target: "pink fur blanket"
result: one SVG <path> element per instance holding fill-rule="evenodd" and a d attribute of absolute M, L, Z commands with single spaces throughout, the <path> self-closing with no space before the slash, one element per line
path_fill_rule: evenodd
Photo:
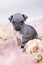
<path fill-rule="evenodd" d="M 23 53 L 21 49 L 19 48 L 21 47 L 15 47 L 15 44 L 17 44 L 17 41 L 15 35 L 13 38 L 6 41 L 4 41 L 0 40 L 0 65 L 43 65 L 43 58 L 42 61 L 40 63 L 36 63 L 35 60 L 35 56 L 37 55 L 29 55 L 25 53 Z M 40 36 L 43 36 L 43 19 L 39 19 L 41 20 L 37 20 L 33 22 L 29 22 L 28 24 L 33 26 L 36 30 L 40 38 Z M 43 55 L 43 51 L 42 53 L 39 53 Z"/>

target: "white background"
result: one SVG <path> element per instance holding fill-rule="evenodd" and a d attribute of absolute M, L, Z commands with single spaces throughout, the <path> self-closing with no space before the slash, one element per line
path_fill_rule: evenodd
<path fill-rule="evenodd" d="M 8 21 L 8 17 L 13 14 L 18 13 L 26 14 L 28 17 L 28 21 L 33 21 L 37 19 L 42 19 L 43 17 L 43 0 L 0 0 L 0 24 L 4 23 L 2 24 L 4 24 Z"/>

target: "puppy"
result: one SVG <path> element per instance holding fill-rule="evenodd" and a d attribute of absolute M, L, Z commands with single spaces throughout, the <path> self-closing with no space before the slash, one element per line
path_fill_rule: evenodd
<path fill-rule="evenodd" d="M 36 38 L 37 40 L 38 36 L 38 35 L 36 31 L 32 26 L 25 24 L 25 22 L 28 17 L 26 15 L 18 13 L 17 13 L 13 15 L 12 15 L 8 18 L 12 24 L 15 30 L 15 31 L 19 32 L 20 35 L 22 35 L 21 48 L 24 48 L 25 43 L 28 42 L 28 41 Z"/>

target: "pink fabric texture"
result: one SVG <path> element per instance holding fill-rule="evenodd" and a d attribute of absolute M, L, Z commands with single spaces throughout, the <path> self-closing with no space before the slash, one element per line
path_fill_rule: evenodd
<path fill-rule="evenodd" d="M 25 53 L 23 53 L 21 49 L 19 48 L 21 47 L 15 47 L 15 44 L 17 44 L 17 41 L 15 37 L 6 41 L 4 41 L 0 40 L 0 65 L 43 65 L 43 58 L 42 61 L 39 63 L 37 63 L 35 59 L 35 58 L 37 55 L 38 54 L 29 55 Z M 36 30 L 39 36 L 43 36 L 43 19 L 39 19 L 41 20 L 37 20 L 33 22 L 29 22 L 28 24 L 32 25 Z M 41 54 L 43 57 L 43 52 L 38 53 Z"/>

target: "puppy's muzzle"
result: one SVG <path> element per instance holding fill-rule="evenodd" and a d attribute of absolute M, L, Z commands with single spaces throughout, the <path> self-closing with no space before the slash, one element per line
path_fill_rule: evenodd
<path fill-rule="evenodd" d="M 19 26 L 15 28 L 16 31 L 20 31 L 21 28 Z"/>

